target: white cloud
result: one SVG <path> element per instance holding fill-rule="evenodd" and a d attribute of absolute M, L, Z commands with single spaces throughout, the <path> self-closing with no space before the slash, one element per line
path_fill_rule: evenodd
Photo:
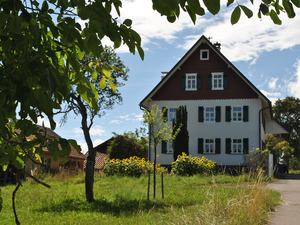
<path fill-rule="evenodd" d="M 119 120 L 113 120 L 108 123 L 110 124 L 121 124 L 123 122 Z"/>
<path fill-rule="evenodd" d="M 294 66 L 296 69 L 296 71 L 292 79 L 294 79 L 288 83 L 287 84 L 288 90 L 290 93 L 292 95 L 298 98 L 300 98 L 300 87 L 299 89 L 300 85 L 300 59 L 297 59 L 297 61 L 294 65 Z"/>
<path fill-rule="evenodd" d="M 268 85 L 269 87 L 270 88 L 274 90 L 276 87 L 276 83 L 278 79 L 279 78 L 271 78 L 271 79 Z"/>
<path fill-rule="evenodd" d="M 38 117 L 37 120 L 37 124 L 42 126 L 43 122 L 44 124 L 44 126 L 48 128 L 50 128 L 51 127 L 50 122 L 50 121 L 44 118 Z M 58 123 L 56 123 L 56 127 L 57 127 L 61 124 Z"/>
<path fill-rule="evenodd" d="M 269 92 L 262 90 L 260 90 L 263 94 L 269 98 L 270 97 L 279 97 L 277 98 L 281 97 L 282 94 L 278 92 Z"/>
<path fill-rule="evenodd" d="M 84 141 L 77 141 L 77 143 L 81 146 L 83 154 L 85 154 L 88 150 L 87 143 Z M 93 147 L 95 147 L 104 142 L 104 141 L 100 139 L 96 139 L 93 143 Z"/>
<path fill-rule="evenodd" d="M 138 114 L 138 115 L 134 113 L 130 113 L 132 114 L 128 114 L 124 116 L 120 116 L 121 119 L 125 119 L 127 121 L 139 121 L 143 120 L 143 114 Z"/>
<path fill-rule="evenodd" d="M 93 136 L 102 136 L 106 131 L 99 125 L 95 125 L 97 126 L 93 126 L 90 130 L 90 135 Z M 77 128 L 73 129 L 73 131 L 76 135 L 77 134 L 83 135 L 83 132 L 81 128 Z"/>

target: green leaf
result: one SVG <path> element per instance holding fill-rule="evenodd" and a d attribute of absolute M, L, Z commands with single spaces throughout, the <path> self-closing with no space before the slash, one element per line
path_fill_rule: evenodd
<path fill-rule="evenodd" d="M 124 19 L 126 20 L 122 23 L 125 25 L 130 27 L 132 24 L 132 20 L 130 19 Z"/>
<path fill-rule="evenodd" d="M 205 11 L 201 6 L 199 0 L 187 0 L 189 8 L 198 15 L 202 16 L 205 15 Z"/>
<path fill-rule="evenodd" d="M 174 13 L 176 10 L 180 1 L 178 0 L 162 0 L 171 11 L 171 13 Z"/>
<path fill-rule="evenodd" d="M 141 47 L 138 45 L 137 44 L 137 48 L 140 56 L 143 61 L 144 59 L 144 50 L 141 48 L 143 47 Z"/>
<path fill-rule="evenodd" d="M 269 9 L 268 6 L 262 3 L 260 5 L 260 11 L 265 15 L 267 15 L 269 13 Z"/>
<path fill-rule="evenodd" d="M 220 0 L 203 0 L 203 1 L 209 12 L 210 12 L 214 15 L 215 15 L 219 12 L 220 8 Z"/>
<path fill-rule="evenodd" d="M 91 74 L 92 80 L 95 81 L 97 80 L 98 74 L 94 69 L 93 72 Z"/>
<path fill-rule="evenodd" d="M 266 4 L 271 4 L 272 0 L 261 0 Z"/>
<path fill-rule="evenodd" d="M 3 202 L 1 190 L 0 188 L 0 213 L 2 209 Z"/>
<path fill-rule="evenodd" d="M 76 140 L 70 139 L 68 139 L 69 144 L 70 144 L 75 148 L 78 153 L 82 154 L 80 145 L 77 144 Z"/>
<path fill-rule="evenodd" d="M 99 84 L 101 89 L 104 89 L 106 86 L 106 79 L 102 77 L 100 80 Z"/>
<path fill-rule="evenodd" d="M 300 0 L 291 0 L 294 5 L 299 8 L 300 6 Z"/>
<path fill-rule="evenodd" d="M 192 11 L 189 6 L 186 6 L 187 11 L 193 23 L 195 24 L 196 20 L 196 16 L 195 12 Z"/>
<path fill-rule="evenodd" d="M 241 11 L 239 6 L 237 6 L 232 13 L 231 18 L 231 23 L 232 25 L 236 24 L 239 20 L 240 19 Z"/>
<path fill-rule="evenodd" d="M 281 25 L 282 23 L 282 22 L 279 18 L 276 12 L 272 9 L 270 13 L 270 16 L 274 23 L 278 25 Z"/>
<path fill-rule="evenodd" d="M 283 0 L 283 5 L 285 10 L 288 15 L 289 18 L 293 18 L 295 17 L 295 13 L 293 7 L 293 5 L 287 0 Z"/>
<path fill-rule="evenodd" d="M 227 5 L 227 7 L 231 5 L 234 1 L 235 0 L 228 0 Z"/>
<path fill-rule="evenodd" d="M 175 22 L 176 20 L 176 16 L 174 14 L 170 16 L 167 16 L 167 20 L 171 23 Z"/>
<path fill-rule="evenodd" d="M 111 88 L 113 92 L 115 92 L 117 88 L 116 84 L 115 84 L 112 82 L 108 80 L 109 81 L 107 81 Z"/>
<path fill-rule="evenodd" d="M 240 6 L 241 8 L 247 17 L 250 18 L 253 16 L 253 12 L 245 6 L 241 5 Z"/>

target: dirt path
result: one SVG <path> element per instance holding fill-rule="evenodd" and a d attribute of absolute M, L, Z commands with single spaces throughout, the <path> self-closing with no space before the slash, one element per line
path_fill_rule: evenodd
<path fill-rule="evenodd" d="M 292 174 L 281 174 L 280 179 L 276 182 L 267 185 L 267 188 L 278 191 L 282 194 L 283 201 L 282 205 L 278 206 L 276 211 L 271 213 L 272 219 L 269 225 L 295 225 L 300 224 L 300 175 Z"/>

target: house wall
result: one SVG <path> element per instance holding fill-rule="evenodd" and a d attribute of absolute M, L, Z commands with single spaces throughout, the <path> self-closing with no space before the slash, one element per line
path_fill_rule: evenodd
<path fill-rule="evenodd" d="M 177 108 L 181 105 L 186 105 L 188 114 L 189 147 L 189 151 L 190 155 L 200 157 L 204 156 L 209 159 L 215 161 L 219 165 L 238 165 L 244 162 L 244 154 L 226 154 L 225 149 L 225 142 L 226 138 L 249 138 L 249 152 L 254 148 L 259 147 L 259 136 L 258 132 L 259 120 L 258 116 L 261 105 L 261 101 L 258 99 L 229 99 L 227 100 L 209 100 L 163 101 L 152 101 L 151 106 L 154 104 L 159 105 L 160 109 L 167 106 L 170 108 Z M 249 106 L 249 118 L 248 122 L 225 122 L 225 106 L 243 106 L 245 105 Z M 221 122 L 198 122 L 198 106 L 221 106 Z M 198 138 L 221 138 L 221 154 L 198 154 Z M 165 165 L 170 165 L 173 160 L 173 153 L 162 154 L 160 145 L 157 149 L 157 153 L 159 156 L 156 162 Z M 153 161 L 154 154 L 152 150 L 150 160 Z"/>

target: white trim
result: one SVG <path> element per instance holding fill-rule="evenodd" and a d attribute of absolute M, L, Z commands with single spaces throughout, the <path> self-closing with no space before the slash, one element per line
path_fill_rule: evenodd
<path fill-rule="evenodd" d="M 209 49 L 201 49 L 200 52 L 200 60 L 209 60 Z M 207 57 L 205 58 L 203 57 L 203 53 L 206 52 L 207 53 Z"/>
<path fill-rule="evenodd" d="M 243 147 L 243 138 L 231 138 L 231 154 L 243 154 L 244 150 Z M 234 144 L 234 140 L 240 140 L 241 142 L 242 143 L 236 143 L 236 145 L 240 145 L 239 144 L 241 145 L 241 152 L 234 152 L 233 149 Z"/>
<path fill-rule="evenodd" d="M 243 122 L 243 106 L 237 105 L 235 106 L 231 106 L 231 122 L 235 123 L 239 123 Z M 239 108 L 240 106 L 241 110 L 241 120 L 237 120 L 233 120 L 234 116 L 233 117 L 234 109 L 235 108 Z M 237 114 L 237 119 L 238 119 L 238 115 Z"/>

